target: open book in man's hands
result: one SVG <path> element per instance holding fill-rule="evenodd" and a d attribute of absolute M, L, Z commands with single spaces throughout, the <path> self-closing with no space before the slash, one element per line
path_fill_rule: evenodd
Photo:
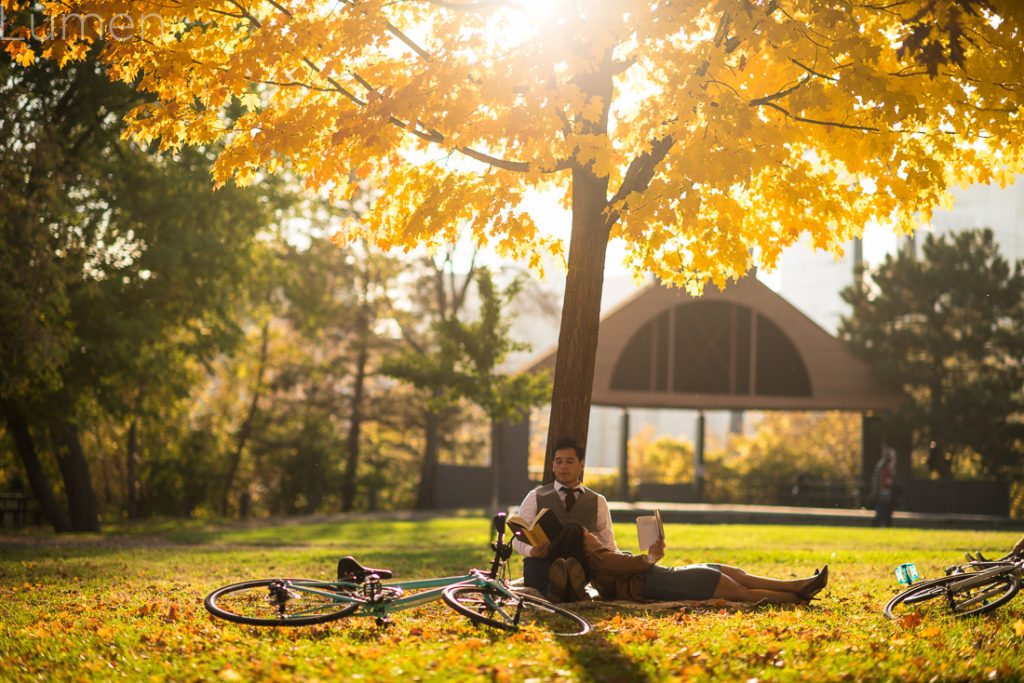
<path fill-rule="evenodd" d="M 507 519 L 507 524 L 517 538 L 535 547 L 546 544 L 559 533 L 563 527 L 554 512 L 547 508 L 542 508 L 531 523 L 526 522 L 521 516 L 515 514 Z"/>
<path fill-rule="evenodd" d="M 638 516 L 636 520 L 639 545 L 640 549 L 644 551 L 648 549 L 661 538 L 664 538 L 664 531 L 660 513 L 660 510 L 656 509 L 653 515 Z"/>

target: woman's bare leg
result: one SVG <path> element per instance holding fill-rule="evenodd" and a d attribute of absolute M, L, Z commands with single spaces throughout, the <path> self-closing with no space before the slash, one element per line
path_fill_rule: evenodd
<path fill-rule="evenodd" d="M 713 596 L 725 600 L 739 602 L 757 602 L 764 600 L 777 604 L 785 604 L 803 602 L 795 591 L 783 590 L 772 590 L 764 588 L 753 588 L 742 585 L 724 572 L 726 568 L 722 567 L 723 571 L 715 590 Z"/>
<path fill-rule="evenodd" d="M 815 577 L 793 580 L 779 580 L 749 574 L 738 568 L 721 564 L 720 569 L 723 575 L 727 577 L 744 588 L 756 590 L 765 590 L 782 592 L 797 593 L 812 581 Z"/>

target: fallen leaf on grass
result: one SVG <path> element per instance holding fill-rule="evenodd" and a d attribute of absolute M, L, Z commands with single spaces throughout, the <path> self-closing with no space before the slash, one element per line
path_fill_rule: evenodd
<path fill-rule="evenodd" d="M 899 623 L 905 628 L 910 629 L 922 624 L 922 618 L 917 614 L 908 614 L 903 616 L 899 619 Z"/>
<path fill-rule="evenodd" d="M 1013 625 L 1013 629 L 1015 633 L 1018 637 L 1024 636 L 1024 620 L 1016 620 Z"/>

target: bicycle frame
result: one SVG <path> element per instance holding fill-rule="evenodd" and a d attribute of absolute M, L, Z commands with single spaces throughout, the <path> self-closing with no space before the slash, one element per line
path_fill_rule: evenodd
<path fill-rule="evenodd" d="M 507 581 L 501 578 L 506 568 L 506 562 L 512 553 L 511 543 L 504 543 L 505 523 L 505 513 L 500 513 L 492 520 L 497 539 L 491 544 L 495 554 L 489 570 L 472 569 L 464 575 L 404 581 L 381 582 L 375 575 L 369 575 L 360 583 L 345 581 L 304 582 L 300 584 L 289 584 L 289 590 L 320 596 L 339 604 L 356 604 L 359 608 L 348 616 L 353 617 L 363 616 L 373 617 L 381 624 L 389 623 L 391 614 L 420 606 L 441 599 L 445 589 L 457 585 L 491 588 L 506 597 L 515 598 L 515 594 L 507 587 Z M 488 598 L 489 605 L 498 612 L 505 612 Z M 408 591 L 416 591 L 408 595 L 404 595 Z M 306 613 L 299 611 L 296 616 Z"/>
<path fill-rule="evenodd" d="M 525 625 L 539 626 L 561 636 L 575 636 L 589 633 L 593 626 L 582 616 L 534 596 L 516 592 L 509 587 L 507 562 L 512 553 L 512 545 L 504 543 L 505 513 L 499 513 L 493 520 L 496 539 L 490 543 L 494 554 L 489 570 L 473 569 L 462 575 L 391 582 L 392 570 L 367 568 L 350 556 L 339 560 L 337 581 L 296 578 L 258 579 L 233 583 L 214 590 L 204 599 L 204 606 L 213 616 L 237 623 L 259 626 L 311 626 L 353 616 L 373 616 L 379 626 L 387 626 L 393 613 L 441 600 L 476 626 L 487 626 L 501 630 L 515 632 Z"/>
<path fill-rule="evenodd" d="M 482 571 L 474 570 L 466 575 L 383 583 L 370 581 L 362 584 L 347 582 L 323 582 L 289 585 L 290 590 L 321 596 L 340 604 L 358 604 L 358 609 L 350 617 L 373 617 L 381 621 L 389 621 L 390 615 L 403 610 L 415 608 L 440 599 L 444 589 L 454 585 L 462 585 L 493 588 L 508 597 L 516 597 L 503 581 L 492 578 Z M 388 597 L 389 589 L 402 591 L 401 597 Z M 418 591 L 408 595 L 403 595 L 407 591 Z"/>
<path fill-rule="evenodd" d="M 962 579 L 951 583 L 944 588 L 951 608 L 954 603 L 952 596 L 958 591 L 965 591 L 985 584 L 995 577 L 1008 574 L 1015 574 L 1019 580 L 1024 573 L 1018 561 L 995 561 L 973 562 L 966 566 L 974 568 L 981 566 L 985 567 L 973 572 L 964 571 L 964 566 L 957 567 L 951 576 L 963 576 Z M 1002 588 L 996 588 L 973 597 L 958 604 L 961 609 L 980 603 L 1002 592 Z"/>

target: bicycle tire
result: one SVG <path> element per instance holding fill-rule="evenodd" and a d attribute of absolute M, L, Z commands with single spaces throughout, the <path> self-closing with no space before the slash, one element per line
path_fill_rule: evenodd
<path fill-rule="evenodd" d="M 974 572 L 961 573 L 929 580 L 912 587 L 890 599 L 883 610 L 887 618 L 898 618 L 904 616 L 903 607 L 912 607 L 917 615 L 926 617 L 947 614 L 959 618 L 984 613 L 995 609 L 1012 599 L 1020 589 L 1020 580 L 1009 571 L 995 575 L 977 585 L 969 585 L 976 577 Z"/>
<path fill-rule="evenodd" d="M 908 588 L 890 599 L 886 604 L 883 610 L 884 615 L 890 619 L 894 619 L 904 616 L 901 610 L 903 606 L 918 604 L 937 598 L 945 596 L 945 585 L 951 577 L 939 577 L 941 578 L 924 580 Z"/>
<path fill-rule="evenodd" d="M 357 596 L 343 592 L 339 587 L 323 581 L 304 579 L 263 579 L 236 583 L 219 588 L 208 595 L 204 601 L 205 608 L 214 616 L 237 623 L 260 626 L 299 626 L 320 624 L 343 618 L 358 610 L 361 604 Z M 337 598 L 293 589 L 303 585 L 334 593 Z"/>
<path fill-rule="evenodd" d="M 966 588 L 959 588 L 954 584 L 950 597 L 953 613 L 958 617 L 964 617 L 989 612 L 1001 606 L 1013 598 L 1021 590 L 1020 581 L 1013 573 L 1006 572 L 994 576 L 979 585 Z"/>
<path fill-rule="evenodd" d="M 498 589 L 490 586 L 479 586 L 462 584 L 449 587 L 443 591 L 442 596 L 445 602 L 456 611 L 469 619 L 476 625 L 482 624 L 516 633 L 524 624 L 530 623 L 560 636 L 580 636 L 590 632 L 592 625 L 581 616 L 545 600 L 525 595 L 510 596 Z"/>

